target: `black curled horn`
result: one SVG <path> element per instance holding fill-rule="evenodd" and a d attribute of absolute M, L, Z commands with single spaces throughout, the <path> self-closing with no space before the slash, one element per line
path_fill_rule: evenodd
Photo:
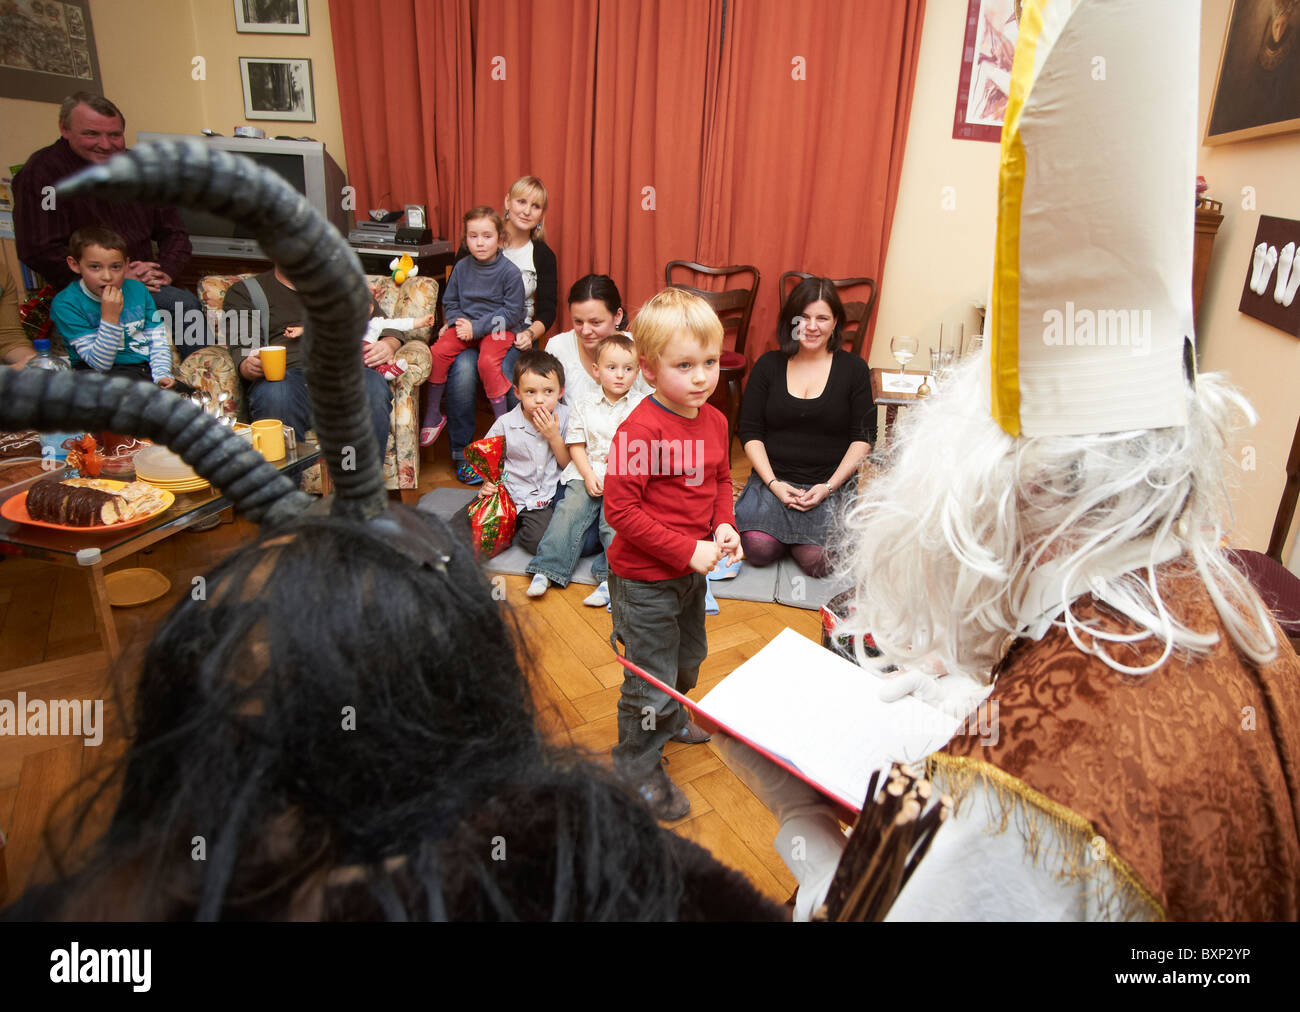
<path fill-rule="evenodd" d="M 216 150 L 197 140 L 148 142 L 80 172 L 57 185 L 57 196 L 92 195 L 110 199 L 202 208 L 251 228 L 263 250 L 292 280 L 308 314 L 305 342 L 308 386 L 317 430 L 337 493 L 332 512 L 362 518 L 376 517 L 388 507 L 379 458 L 362 383 L 360 340 L 370 313 L 371 298 L 354 253 L 335 229 L 278 175 L 241 156 Z M 302 511 L 312 502 L 238 436 L 183 399 L 143 382 L 83 374 L 52 374 L 29 371 L 7 376 L 0 370 L 0 423 L 7 427 L 103 429 L 163 441 L 256 521 L 277 524 Z"/>

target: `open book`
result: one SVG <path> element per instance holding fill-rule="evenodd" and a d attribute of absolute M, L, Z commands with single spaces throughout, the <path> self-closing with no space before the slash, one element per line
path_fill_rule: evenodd
<path fill-rule="evenodd" d="M 861 810 L 872 771 L 896 762 L 918 762 L 947 743 L 966 720 L 965 715 L 952 715 L 911 696 L 885 703 L 879 697 L 882 679 L 787 628 L 696 703 L 620 657 L 625 667 L 692 709 L 699 724 L 711 732 L 720 731 L 741 741 L 797 776 L 841 807 L 855 814 Z"/>

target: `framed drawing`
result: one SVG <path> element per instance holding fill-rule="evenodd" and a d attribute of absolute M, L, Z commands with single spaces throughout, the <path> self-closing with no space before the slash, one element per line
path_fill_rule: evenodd
<path fill-rule="evenodd" d="M 59 103 L 68 95 L 77 91 L 103 93 L 93 34 L 88 0 L 4 0 L 0 5 L 0 97 Z"/>
<path fill-rule="evenodd" d="M 234 0 L 236 31 L 240 33 L 309 35 L 307 0 Z"/>
<path fill-rule="evenodd" d="M 315 122 L 313 85 L 310 59 L 241 57 L 239 61 L 243 91 L 245 117 L 249 120 L 271 120 Z"/>
<path fill-rule="evenodd" d="M 953 131 L 953 139 L 1000 141 L 1003 118 L 1008 99 L 1012 64 L 1023 0 L 969 0 Z"/>
<path fill-rule="evenodd" d="M 1300 129 L 1300 0 L 1234 0 L 1229 17 L 1203 143 L 1210 145 L 1228 143 Z"/>

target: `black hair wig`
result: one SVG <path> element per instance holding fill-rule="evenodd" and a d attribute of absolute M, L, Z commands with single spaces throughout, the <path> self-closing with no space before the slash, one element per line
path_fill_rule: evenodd
<path fill-rule="evenodd" d="M 470 551 L 451 540 L 445 573 L 415 566 L 366 527 L 348 519 L 315 516 L 266 533 L 213 570 L 202 591 L 173 608 L 148 649 L 136 697 L 133 741 L 124 759 L 120 799 L 110 827 L 76 876 L 29 899 L 25 914 L 84 920 L 271 919 L 675 919 L 684 911 L 683 850 L 611 776 L 568 750 L 547 745 L 538 731 L 526 681 L 515 659 L 515 637 Z M 425 517 L 432 537 L 446 537 L 439 521 Z"/>

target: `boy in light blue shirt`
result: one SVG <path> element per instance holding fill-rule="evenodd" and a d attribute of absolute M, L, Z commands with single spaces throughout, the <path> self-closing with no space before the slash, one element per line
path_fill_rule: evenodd
<path fill-rule="evenodd" d="M 125 276 L 128 262 L 125 239 L 107 228 L 89 227 L 76 230 L 69 239 L 68 265 L 80 278 L 55 296 L 51 304 L 51 318 L 62 337 L 74 369 L 88 369 L 152 381 L 164 388 L 173 387 L 172 351 L 167 328 L 145 284 Z"/>

